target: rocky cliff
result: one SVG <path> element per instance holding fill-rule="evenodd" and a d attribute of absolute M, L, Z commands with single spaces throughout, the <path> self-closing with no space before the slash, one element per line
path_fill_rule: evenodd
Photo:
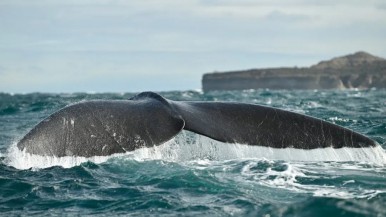
<path fill-rule="evenodd" d="M 339 57 L 326 61 L 322 61 L 317 64 L 310 67 L 298 68 L 287 68 L 289 67 L 279 68 L 255 69 L 250 70 L 227 72 L 220 72 L 204 74 L 202 81 L 203 91 L 220 90 L 231 90 L 254 89 L 264 88 L 275 89 L 333 89 L 356 88 L 369 88 L 373 87 L 382 88 L 386 88 L 386 59 L 376 57 L 365 52 L 358 52 L 345 56 Z"/>

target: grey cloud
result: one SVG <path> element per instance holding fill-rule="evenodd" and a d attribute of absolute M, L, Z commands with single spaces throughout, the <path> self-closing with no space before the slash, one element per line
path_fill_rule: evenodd
<path fill-rule="evenodd" d="M 274 10 L 264 17 L 268 20 L 271 21 L 277 21 L 294 22 L 308 20 L 312 19 L 312 17 L 304 14 L 290 14 L 283 11 L 278 10 Z"/>
<path fill-rule="evenodd" d="M 7 70 L 5 67 L 1 66 L 0 67 L 0 75 L 4 74 L 8 71 Z"/>
<path fill-rule="evenodd" d="M 381 10 L 386 10 L 386 3 L 379 3 L 381 4 L 377 4 L 376 7 L 377 8 Z"/>

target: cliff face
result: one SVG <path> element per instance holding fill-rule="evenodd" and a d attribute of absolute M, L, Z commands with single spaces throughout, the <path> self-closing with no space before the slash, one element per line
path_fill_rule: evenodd
<path fill-rule="evenodd" d="M 283 68 L 255 69 L 243 71 L 239 71 L 219 73 L 212 73 L 204 74 L 202 82 L 204 91 L 219 90 L 231 90 L 254 89 L 264 88 L 275 89 L 333 89 L 356 88 L 369 88 L 373 87 L 382 88 L 386 88 L 386 60 L 382 58 L 373 56 L 364 52 L 356 52 L 358 53 L 332 59 L 328 61 L 323 61 L 310 67 L 302 68 Z"/>

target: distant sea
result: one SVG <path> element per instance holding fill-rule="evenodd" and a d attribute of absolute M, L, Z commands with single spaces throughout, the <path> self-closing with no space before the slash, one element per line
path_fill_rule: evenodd
<path fill-rule="evenodd" d="M 16 142 L 40 121 L 55 111 L 70 104 L 84 100 L 99 99 L 127 99 L 136 93 L 74 93 L 52 94 L 39 93 L 21 94 L 0 93 L 0 216 L 262 216 L 266 217 L 283 216 L 345 216 L 349 217 L 362 216 L 386 216 L 386 152 L 381 148 L 374 149 L 372 153 L 352 154 L 349 149 L 323 151 L 279 150 L 233 144 L 225 144 L 188 132 L 183 132 L 172 140 L 158 147 L 137 150 L 126 154 L 111 157 L 81 158 L 70 157 L 62 159 L 27 155 L 15 149 Z M 184 91 L 160 92 L 162 96 L 175 100 L 234 101 L 272 106 L 320 118 L 351 129 L 370 137 L 386 148 L 386 89 L 370 89 L 368 90 L 317 90 L 313 91 L 257 90 L 216 92 Z"/>

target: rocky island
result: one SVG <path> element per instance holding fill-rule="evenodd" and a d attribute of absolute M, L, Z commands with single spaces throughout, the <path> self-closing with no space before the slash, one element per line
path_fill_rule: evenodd
<path fill-rule="evenodd" d="M 356 53 L 331 59 L 327 61 L 322 61 L 317 64 L 310 67 L 304 67 L 300 68 L 296 67 L 269 68 L 263 69 L 255 69 L 240 71 L 222 72 L 208 73 L 203 75 L 202 84 L 204 92 L 215 90 L 232 90 L 255 89 L 263 88 L 276 89 L 335 89 L 358 88 L 386 88 L 386 59 L 374 56 L 365 52 L 358 52 Z"/>

